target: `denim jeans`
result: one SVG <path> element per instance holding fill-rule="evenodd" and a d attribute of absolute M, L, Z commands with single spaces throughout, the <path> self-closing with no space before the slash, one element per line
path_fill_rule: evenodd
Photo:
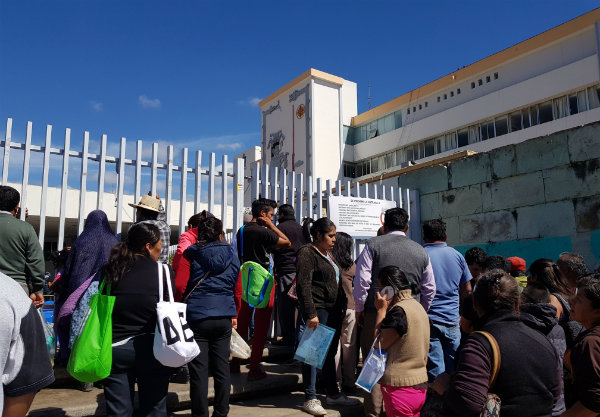
<path fill-rule="evenodd" d="M 320 324 L 324 324 L 335 329 L 336 331 L 325 360 L 322 371 L 322 376 L 324 379 L 328 396 L 336 396 L 339 392 L 336 378 L 335 357 L 339 341 L 341 324 L 339 314 L 335 314 L 325 309 L 317 309 L 317 315 Z M 302 368 L 303 386 L 305 394 L 305 400 L 309 400 L 317 398 L 316 393 L 317 368 L 303 363 Z M 309 321 L 305 316 L 305 322 Z"/>
<path fill-rule="evenodd" d="M 429 382 L 433 382 L 438 375 L 444 372 L 451 372 L 454 367 L 454 359 L 456 351 L 459 346 L 461 337 L 459 324 L 449 325 L 431 322 L 430 325 L 430 347 L 427 366 Z"/>

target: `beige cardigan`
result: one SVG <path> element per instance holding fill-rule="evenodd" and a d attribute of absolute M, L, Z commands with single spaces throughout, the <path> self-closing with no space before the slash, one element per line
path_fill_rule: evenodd
<path fill-rule="evenodd" d="M 385 373 L 378 383 L 396 387 L 407 387 L 425 383 L 428 379 L 426 366 L 429 349 L 430 328 L 428 316 L 421 304 L 412 297 L 411 290 L 404 290 L 397 294 L 393 306 L 400 306 L 405 311 L 408 324 L 406 333 L 399 338 L 393 345 L 388 348 L 388 358 Z"/>

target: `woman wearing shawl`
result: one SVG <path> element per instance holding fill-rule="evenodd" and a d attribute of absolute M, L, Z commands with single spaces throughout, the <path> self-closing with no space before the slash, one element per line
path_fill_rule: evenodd
<path fill-rule="evenodd" d="M 79 300 L 90 284 L 93 277 L 107 261 L 112 247 L 119 243 L 112 231 L 105 213 L 100 210 L 94 210 L 87 217 L 83 231 L 72 244 L 70 252 L 61 275 L 61 282 L 58 302 L 56 308 L 58 312 L 55 329 L 62 348 L 59 355 L 61 359 L 68 359 L 70 349 L 67 348 L 68 344 L 72 314 Z"/>

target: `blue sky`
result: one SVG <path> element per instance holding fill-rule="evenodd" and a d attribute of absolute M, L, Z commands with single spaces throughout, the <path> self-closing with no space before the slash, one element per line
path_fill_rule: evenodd
<path fill-rule="evenodd" d="M 107 134 L 109 143 L 116 144 L 123 135 L 130 143 L 141 138 L 148 144 L 153 141 L 217 152 L 218 163 L 223 152 L 233 155 L 259 143 L 260 117 L 257 102 L 312 66 L 358 83 L 359 112 L 367 110 L 367 91 L 370 84 L 373 107 L 439 77 L 560 24 L 597 7 L 598 1 L 585 0 L 455 1 L 276 1 L 217 2 L 185 1 L 0 1 L 0 134 L 4 135 L 6 118 L 13 117 L 13 140 L 23 140 L 27 120 L 34 122 L 34 143 L 43 144 L 45 124 L 54 125 L 53 143 L 61 144 L 66 126 L 72 128 L 72 147 L 80 149 L 84 130 L 90 131 L 93 153 L 102 134 Z"/>

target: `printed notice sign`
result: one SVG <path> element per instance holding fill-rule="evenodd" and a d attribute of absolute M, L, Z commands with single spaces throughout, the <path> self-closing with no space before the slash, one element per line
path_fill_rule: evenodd
<path fill-rule="evenodd" d="M 383 217 L 386 210 L 396 207 L 396 202 L 382 200 L 363 198 L 336 196 L 329 196 L 329 218 L 335 223 L 337 231 L 345 232 L 355 238 L 363 238 L 376 236 L 378 230 L 383 224 Z"/>

